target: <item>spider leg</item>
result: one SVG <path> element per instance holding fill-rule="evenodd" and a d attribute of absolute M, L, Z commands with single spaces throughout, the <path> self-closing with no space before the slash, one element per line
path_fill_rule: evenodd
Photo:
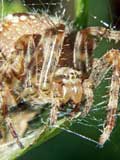
<path fill-rule="evenodd" d="M 22 57 L 22 56 L 24 57 L 22 61 L 22 65 L 19 65 L 21 66 L 23 66 L 22 71 L 20 75 L 22 79 L 22 82 L 25 86 L 25 88 L 31 87 L 31 82 L 32 84 L 31 80 L 32 74 L 29 66 L 30 66 L 32 60 L 33 54 L 34 56 L 34 52 L 36 45 L 36 36 L 39 40 L 40 36 L 38 35 L 27 35 L 23 36 L 19 39 L 18 40 L 15 44 L 16 53 L 19 55 L 16 57 L 20 56 Z M 13 70 L 16 74 L 17 71 L 14 69 L 16 64 L 16 63 L 13 65 Z M 17 61 L 17 58 L 16 58 L 16 62 L 20 61 L 20 59 L 19 61 L 20 57 Z M 19 66 L 18 64 L 17 66 L 19 67 Z"/>
<path fill-rule="evenodd" d="M 99 141 L 100 145 L 105 145 L 103 144 L 107 141 L 105 140 L 108 140 L 113 129 L 115 125 L 116 114 L 117 110 L 118 103 L 119 91 L 120 70 L 119 66 L 120 64 L 120 55 L 119 56 L 115 56 L 113 60 L 113 73 L 111 81 L 111 85 L 109 95 L 110 95 L 109 102 L 107 106 L 107 116 L 105 124 L 104 123 L 105 129 L 104 127 L 103 132 L 101 136 L 100 137 Z M 118 53 L 120 54 L 120 52 Z"/>
<path fill-rule="evenodd" d="M 93 96 L 92 82 L 88 79 L 84 81 L 83 84 L 83 91 L 85 96 L 85 100 L 86 99 L 84 108 L 81 114 L 82 117 L 86 117 L 86 116 L 89 112 L 93 103 L 93 99 L 94 95 Z"/>
<path fill-rule="evenodd" d="M 17 144 L 21 147 L 19 148 L 23 148 L 23 146 L 19 139 L 19 138 L 15 130 L 12 122 L 10 118 L 9 119 L 8 111 L 9 113 L 8 109 L 8 105 L 9 101 L 8 99 L 11 99 L 12 103 L 11 101 L 11 105 L 13 102 L 13 105 L 16 104 L 14 99 L 13 94 L 12 96 L 7 85 L 6 84 L 2 84 L 0 87 L 0 100 L 1 114 L 3 121 L 4 123 L 5 121 L 5 126 L 3 126 L 3 127 L 7 126 L 5 127 L 8 127 L 10 132 L 14 139 L 16 139 Z M 4 139 L 5 135 L 3 135 L 3 137 Z M 6 134 L 5 132 L 2 134 Z"/>
<path fill-rule="evenodd" d="M 57 120 L 58 109 L 60 105 L 60 104 L 59 100 L 54 98 L 54 102 L 52 103 L 52 107 L 50 113 L 50 125 L 52 125 L 56 124 Z"/>
<path fill-rule="evenodd" d="M 87 28 L 82 30 L 78 32 L 77 33 L 74 45 L 73 58 L 73 62 L 74 66 L 77 70 L 81 70 L 83 72 L 83 76 L 88 77 L 91 71 L 93 62 L 93 52 L 96 47 L 97 43 L 103 38 L 110 40 L 115 40 L 117 43 L 120 39 L 120 32 L 118 31 L 111 30 L 107 29 L 104 27 L 89 27 Z"/>
<path fill-rule="evenodd" d="M 51 97 L 51 103 L 50 118 L 50 122 L 49 120 L 50 125 L 52 125 L 56 124 L 58 116 L 58 114 L 60 107 L 62 103 L 62 97 L 60 95 L 61 86 L 56 83 L 53 82 L 53 89 L 52 89 L 50 97 Z"/>
<path fill-rule="evenodd" d="M 95 47 L 95 43 L 96 43 L 94 39 L 92 38 L 90 39 L 88 35 L 89 33 L 88 34 L 87 30 L 81 30 L 83 31 L 79 31 L 76 36 L 74 47 L 73 56 L 73 63 L 75 68 L 82 71 L 83 75 L 85 76 L 90 72 L 92 65 L 93 58 L 92 54 L 93 56 L 93 51 Z"/>
<path fill-rule="evenodd" d="M 14 139 L 16 139 L 16 141 L 18 145 L 20 148 L 24 148 L 23 144 L 22 144 L 16 131 L 15 130 L 12 120 L 8 117 L 5 118 L 5 119 L 7 126 L 8 127 L 11 134 Z"/>
<path fill-rule="evenodd" d="M 39 83 L 40 91 L 45 92 L 47 91 L 48 93 L 50 92 L 51 99 L 53 99 L 52 108 L 50 112 L 50 125 L 52 125 L 56 123 L 57 119 L 57 115 L 59 104 L 57 103 L 59 103 L 54 96 L 52 92 L 53 91 L 50 91 L 52 86 L 51 86 L 54 74 L 59 61 L 59 57 L 60 57 L 64 40 L 65 34 L 65 27 L 64 25 L 60 25 L 59 27 L 55 29 L 56 28 L 49 29 L 44 36 L 42 41 L 43 47 L 43 53 L 44 59 L 41 72 L 40 77 Z"/>
<path fill-rule="evenodd" d="M 113 73 L 111 81 L 111 85 L 109 93 L 110 97 L 109 96 L 109 101 L 107 107 L 107 115 L 106 120 L 104 124 L 105 127 L 104 127 L 102 135 L 100 137 L 99 141 L 100 145 L 104 145 L 104 143 L 108 140 L 113 129 L 115 125 L 115 117 L 117 109 L 118 101 L 119 89 L 120 71 L 120 51 L 118 50 L 113 50 L 113 49 L 108 52 L 99 60 L 98 61 L 97 65 L 95 65 L 91 74 L 90 79 L 93 80 L 94 88 L 99 84 L 104 77 L 103 75 L 105 75 L 108 70 L 107 69 L 112 65 Z"/>
<path fill-rule="evenodd" d="M 43 39 L 42 44 L 43 42 L 43 51 L 44 59 L 42 68 L 40 78 L 40 89 L 43 91 L 50 90 L 50 85 L 52 81 L 54 73 L 56 69 L 59 59 L 62 49 L 65 33 L 65 29 L 64 31 L 65 26 L 59 26 L 59 27 L 55 29 L 56 28 L 48 30 L 44 36 Z"/>
<path fill-rule="evenodd" d="M 81 70 L 83 74 L 84 77 L 88 77 L 90 74 L 92 68 L 93 60 L 93 52 L 96 47 L 98 41 L 99 42 L 103 37 L 106 38 L 110 38 L 111 40 L 111 37 L 107 29 L 103 27 L 89 27 L 87 28 L 82 30 L 78 32 L 77 33 L 74 45 L 73 58 L 73 62 L 74 66 L 77 70 Z"/>

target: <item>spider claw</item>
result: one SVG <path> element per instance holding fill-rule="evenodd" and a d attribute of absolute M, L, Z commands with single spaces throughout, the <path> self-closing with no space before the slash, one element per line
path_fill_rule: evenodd
<path fill-rule="evenodd" d="M 106 131 L 105 129 L 99 139 L 99 143 L 102 147 L 104 145 L 109 138 L 110 137 L 110 133 L 109 130 L 106 129 Z"/>

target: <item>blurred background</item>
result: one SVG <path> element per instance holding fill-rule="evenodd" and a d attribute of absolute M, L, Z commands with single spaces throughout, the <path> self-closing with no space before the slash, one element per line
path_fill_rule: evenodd
<path fill-rule="evenodd" d="M 120 119 L 118 115 L 117 118 L 116 126 L 111 136 L 109 141 L 107 142 L 103 148 L 101 148 L 92 142 L 89 141 L 74 134 L 75 133 L 78 133 L 95 140 L 98 140 L 100 133 L 100 129 L 102 129 L 106 111 L 105 110 L 105 104 L 99 104 L 104 101 L 104 98 L 107 93 L 106 88 L 109 82 L 104 81 L 96 90 L 94 94 L 95 94 L 95 100 L 93 108 L 88 116 L 83 120 L 78 120 L 72 123 L 71 128 L 70 128 L 74 133 L 68 133 L 67 131 L 63 131 L 58 135 L 37 147 L 33 149 L 28 152 L 23 156 L 18 158 L 18 160 L 75 160 L 79 159 L 80 160 L 84 159 L 85 160 L 89 159 L 106 160 L 120 160 Z M 56 16 L 56 13 L 59 17 L 65 8 L 65 13 L 63 17 L 64 20 L 74 21 L 74 27 L 78 29 L 78 28 L 82 29 L 88 26 L 106 26 L 111 29 L 114 28 L 119 30 L 120 24 L 120 0 L 60 0 L 27 0 L 22 1 L 18 0 L 8 0 L 4 1 L 4 15 L 13 12 L 24 12 L 28 11 L 33 12 L 40 12 L 44 11 L 51 15 Z M 115 45 L 114 42 L 109 42 L 104 40 L 99 43 L 98 48 L 94 52 L 95 57 L 99 57 L 103 55 L 108 49 L 113 48 L 119 48 L 119 44 Z M 110 72 L 107 76 L 111 76 Z"/>

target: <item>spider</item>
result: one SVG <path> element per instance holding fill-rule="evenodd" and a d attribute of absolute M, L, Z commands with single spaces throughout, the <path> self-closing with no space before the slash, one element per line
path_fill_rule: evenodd
<path fill-rule="evenodd" d="M 106 107 L 107 111 L 107 115 L 102 135 L 100 136 L 99 143 L 101 146 L 108 140 L 115 125 L 115 117 L 117 109 L 119 88 L 120 66 L 120 51 L 113 49 L 104 54 L 100 59 L 93 59 L 93 51 L 96 47 L 97 42 L 96 39 L 105 38 L 111 40 L 119 41 L 120 32 L 101 27 L 89 27 L 78 32 L 70 30 L 62 20 L 55 20 L 46 15 L 42 15 L 30 13 L 9 14 L 0 24 L 0 109 L 1 113 L 0 118 L 0 127 L 3 137 L 5 133 L 4 127 L 7 126 L 20 147 L 23 147 L 13 123 L 9 116 L 11 108 L 18 105 L 21 101 L 28 102 L 36 112 L 33 116 L 37 113 L 35 106 L 47 103 L 51 103 L 50 120 L 50 125 L 54 125 L 57 120 L 58 114 L 63 106 L 68 103 L 73 103 L 73 108 L 69 114 L 73 119 L 77 114 L 82 117 L 86 117 L 90 110 L 94 100 L 93 90 L 100 84 L 104 76 L 111 66 L 113 71 L 111 82 L 111 85 L 109 93 L 109 101 Z M 81 107 L 84 102 L 84 107 L 81 111 Z M 26 123 L 32 118 L 29 116 Z"/>

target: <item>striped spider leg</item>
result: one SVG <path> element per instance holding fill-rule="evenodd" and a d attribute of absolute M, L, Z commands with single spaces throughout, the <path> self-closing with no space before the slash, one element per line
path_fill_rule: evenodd
<path fill-rule="evenodd" d="M 60 100 L 56 99 L 53 91 L 52 85 L 53 81 L 53 77 L 55 73 L 59 60 L 60 55 L 62 51 L 63 41 L 64 43 L 65 30 L 65 26 L 61 24 L 58 27 L 52 28 L 46 31 L 45 36 L 44 34 L 42 42 L 43 46 L 43 59 L 44 59 L 41 71 L 39 83 L 40 85 L 40 94 L 44 93 L 49 95 L 50 97 L 51 95 L 52 103 L 52 107 L 50 115 L 50 124 L 54 124 L 55 123 L 57 119 L 57 115 L 58 107 L 60 106 L 59 101 Z"/>
<path fill-rule="evenodd" d="M 2 113 L 1 112 L 1 117 L 0 130 L 2 131 L 3 141 L 6 141 L 7 128 L 9 129 L 9 131 L 14 139 L 15 139 L 20 148 L 23 148 L 23 144 L 22 144 L 16 131 L 13 124 L 12 120 L 9 118 L 8 113 L 8 104 L 11 105 L 15 106 L 16 104 L 16 102 L 14 98 L 10 92 L 10 90 L 6 84 L 4 83 L 2 83 L 0 87 L 1 87 L 0 94 L 0 105 Z M 9 99 L 7 98 L 8 96 L 9 98 Z"/>
<path fill-rule="evenodd" d="M 8 55 L 8 57 L 1 52 L 0 57 L 1 62 L 0 75 L 1 75 L 0 78 L 1 83 L 0 86 L 0 97 L 1 115 L 1 124 L 0 128 L 3 139 L 3 141 L 6 141 L 7 137 L 7 128 L 8 128 L 13 138 L 17 140 L 16 141 L 21 149 L 23 146 L 19 139 L 18 135 L 15 129 L 11 119 L 10 120 L 9 113 L 9 106 L 16 106 L 17 104 L 16 98 L 13 93 L 14 87 L 11 89 L 11 87 L 13 86 L 9 87 L 10 84 L 13 85 L 14 86 L 14 80 L 19 77 L 19 74 L 21 74 L 22 70 L 23 57 L 20 55 L 17 56 L 15 51 L 12 54 L 10 58 Z M 10 79 L 14 76 L 16 77 L 12 79 L 12 80 Z M 19 65 L 17 65 L 18 63 L 19 61 Z M 3 124 L 5 125 L 2 125 Z"/>
<path fill-rule="evenodd" d="M 104 143 L 108 140 L 113 129 L 115 125 L 116 114 L 118 103 L 120 79 L 120 52 L 119 50 L 115 50 L 111 49 L 113 50 L 108 51 L 103 57 L 99 59 L 95 66 L 94 66 L 91 74 L 89 79 L 93 81 L 93 85 L 95 89 L 96 88 L 103 78 L 110 66 L 112 66 L 113 73 L 112 76 L 110 89 L 109 94 L 109 100 L 106 110 L 107 108 L 107 116 L 105 121 L 102 135 L 100 136 L 99 143 L 100 145 L 104 145 Z"/>
<path fill-rule="evenodd" d="M 44 58 L 42 59 L 44 59 L 42 68 L 40 78 L 40 89 L 44 90 L 42 91 L 47 91 L 51 89 L 50 86 L 51 83 L 53 78 L 54 73 L 58 64 L 59 59 L 62 49 L 65 33 L 65 26 L 61 24 L 61 25 L 57 26 L 59 27 L 48 29 L 43 37 L 43 40 L 41 42 L 43 45 L 43 54 Z"/>

